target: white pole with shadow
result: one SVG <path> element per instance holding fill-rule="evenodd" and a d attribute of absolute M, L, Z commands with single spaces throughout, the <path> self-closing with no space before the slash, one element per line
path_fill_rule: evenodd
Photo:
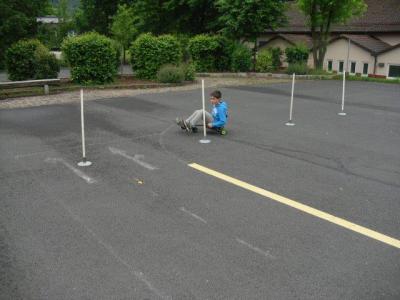
<path fill-rule="evenodd" d="M 86 158 L 85 138 L 84 117 L 84 113 L 83 96 L 83 89 L 80 90 L 81 106 L 81 124 L 82 142 L 82 162 L 81 160 L 78 164 L 78 166 L 84 167 L 92 165 L 92 162 L 88 161 Z"/>
<path fill-rule="evenodd" d="M 204 83 L 204 79 L 202 79 L 202 100 L 203 118 L 203 135 L 204 135 L 203 139 L 199 140 L 199 142 L 203 144 L 207 144 L 211 142 L 208 138 L 207 140 L 206 126 L 205 113 L 205 92 Z"/>
<path fill-rule="evenodd" d="M 295 73 L 293 73 L 292 78 L 292 86 L 291 97 L 290 108 L 289 117 L 289 121 L 284 124 L 287 126 L 295 126 L 295 123 L 293 121 L 293 104 L 294 96 L 295 78 Z"/>

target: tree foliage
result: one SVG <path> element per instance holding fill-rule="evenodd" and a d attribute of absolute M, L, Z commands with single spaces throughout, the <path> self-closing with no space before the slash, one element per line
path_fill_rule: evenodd
<path fill-rule="evenodd" d="M 4 59 L 5 51 L 10 45 L 23 38 L 33 37 L 37 31 L 36 17 L 46 13 L 50 8 L 48 0 L 21 0 L 17 1 L 11 0 L 0 0 L 0 68 Z"/>
<path fill-rule="evenodd" d="M 219 18 L 221 24 L 223 24 L 222 31 L 225 34 L 233 38 L 253 42 L 254 44 L 254 66 L 257 49 L 257 45 L 256 38 L 268 28 L 272 29 L 284 23 L 285 19 L 284 10 L 285 12 L 285 5 L 283 1 L 279 0 L 248 0 L 244 1 L 234 0 L 217 0 L 217 7 L 221 14 Z"/>
<path fill-rule="evenodd" d="M 366 9 L 366 5 L 363 0 L 342 0 L 338 1 L 330 0 L 297 0 L 297 4 L 300 9 L 305 15 L 312 34 L 313 46 L 314 66 L 318 69 L 322 68 L 332 25 L 343 23 L 356 16 L 360 16 Z"/>
<path fill-rule="evenodd" d="M 125 62 L 125 50 L 128 49 L 133 40 L 135 39 L 138 34 L 138 31 L 135 24 L 135 20 L 136 20 L 133 8 L 126 5 L 120 5 L 116 14 L 113 18 L 113 22 L 111 26 L 111 32 L 115 40 L 121 44 L 123 50 L 124 58 Z"/>

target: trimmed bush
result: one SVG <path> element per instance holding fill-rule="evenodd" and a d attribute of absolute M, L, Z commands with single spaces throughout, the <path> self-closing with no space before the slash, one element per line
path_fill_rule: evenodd
<path fill-rule="evenodd" d="M 261 51 L 260 51 L 257 56 L 256 67 L 257 68 L 255 68 L 257 72 L 270 72 L 274 70 L 273 62 L 273 58 L 272 51 L 269 49 L 265 49 Z"/>
<path fill-rule="evenodd" d="M 7 49 L 6 54 L 6 67 L 9 79 L 17 81 L 22 80 L 33 79 L 35 76 L 35 52 L 38 47 L 45 47 L 37 40 L 20 40 Z"/>
<path fill-rule="evenodd" d="M 195 67 L 196 71 L 201 72 L 207 72 L 216 70 L 215 63 L 215 54 L 219 46 L 219 44 L 214 37 L 209 35 L 201 34 L 190 39 L 188 47 L 190 53 Z"/>
<path fill-rule="evenodd" d="M 168 64 L 163 66 L 162 66 L 158 72 L 157 73 L 157 80 L 162 83 L 179 83 L 183 82 L 185 75 L 182 69 L 182 68 L 176 66 L 174 65 Z"/>
<path fill-rule="evenodd" d="M 112 40 L 104 36 L 94 32 L 93 32 L 73 37 L 69 37 L 65 39 L 62 45 L 62 50 L 68 63 L 71 68 L 71 77 L 74 82 L 88 84 L 94 83 L 101 84 L 113 81 L 116 74 L 117 74 L 117 62 L 116 64 L 117 52 Z"/>
<path fill-rule="evenodd" d="M 235 48 L 235 43 L 231 40 L 227 38 L 220 35 L 215 35 L 214 38 L 218 44 L 218 49 L 217 47 L 215 54 L 214 52 L 215 63 L 215 67 L 216 71 L 231 71 L 232 58 L 232 54 Z"/>
<path fill-rule="evenodd" d="M 309 55 L 309 49 L 304 45 L 300 44 L 295 46 L 286 48 L 285 51 L 287 61 L 289 64 L 296 63 L 306 63 L 308 59 Z"/>
<path fill-rule="evenodd" d="M 281 59 L 281 55 L 283 54 L 282 50 L 278 47 L 274 48 L 271 48 L 272 60 L 272 65 L 275 71 L 276 70 L 280 68 L 282 64 Z"/>
<path fill-rule="evenodd" d="M 240 44 L 236 44 L 232 53 L 231 63 L 231 67 L 232 71 L 237 72 L 246 72 L 250 70 L 252 65 L 252 53 L 250 49 L 244 45 Z"/>
<path fill-rule="evenodd" d="M 131 62 L 132 68 L 136 73 L 137 77 L 141 78 L 150 79 L 156 78 L 157 72 L 163 64 L 177 64 L 181 61 L 182 55 L 181 47 L 177 38 L 171 35 L 164 35 L 156 37 L 148 33 L 139 36 L 132 44 L 129 50 L 131 57 Z"/>
<path fill-rule="evenodd" d="M 40 46 L 36 48 L 34 55 L 34 66 L 35 72 L 34 79 L 44 79 L 57 78 L 58 74 L 60 70 L 60 65 L 55 55 L 49 52 L 48 49 L 43 46 Z"/>
<path fill-rule="evenodd" d="M 289 65 L 287 69 L 287 74 L 291 75 L 291 74 L 295 73 L 297 75 L 305 75 L 309 73 L 309 69 L 306 63 L 302 62 L 300 63 L 293 63 L 289 64 Z"/>
<path fill-rule="evenodd" d="M 184 80 L 187 81 L 194 81 L 195 79 L 195 69 L 194 65 L 190 63 L 185 63 L 187 64 L 182 64 L 181 67 L 184 74 Z"/>

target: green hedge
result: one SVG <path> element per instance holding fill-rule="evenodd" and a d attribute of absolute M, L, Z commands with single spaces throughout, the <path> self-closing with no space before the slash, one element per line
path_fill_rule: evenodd
<path fill-rule="evenodd" d="M 54 55 L 50 53 L 48 49 L 41 43 L 37 40 L 21 40 L 9 47 L 6 53 L 6 68 L 10 80 L 17 80 L 57 78 L 59 70 L 59 65 Z"/>
<path fill-rule="evenodd" d="M 157 80 L 162 83 L 179 83 L 183 82 L 185 75 L 182 68 L 175 65 L 172 65 L 168 64 L 163 66 L 158 70 L 157 75 Z"/>
<path fill-rule="evenodd" d="M 285 51 L 287 61 L 289 64 L 296 63 L 306 63 L 308 59 L 309 55 L 309 49 L 304 45 L 300 44 L 295 46 L 286 48 Z"/>
<path fill-rule="evenodd" d="M 137 78 L 154 79 L 161 66 L 165 64 L 179 64 L 182 58 L 182 53 L 181 46 L 177 38 L 171 35 L 164 35 L 157 37 L 148 33 L 139 36 L 132 44 L 129 50 L 131 57 L 132 70 L 136 71 Z"/>
<path fill-rule="evenodd" d="M 118 53 L 112 40 L 104 36 L 94 32 L 90 32 L 79 36 L 71 37 L 66 38 L 62 45 L 62 49 L 65 58 L 71 68 L 71 76 L 73 81 L 79 83 L 90 84 L 94 83 L 101 84 L 113 81 L 115 76 L 117 73 L 117 61 Z"/>
<path fill-rule="evenodd" d="M 250 49 L 244 45 L 240 44 L 236 44 L 234 48 L 232 53 L 231 66 L 232 71 L 237 72 L 246 72 L 250 70 L 252 65 L 252 53 Z"/>
<path fill-rule="evenodd" d="M 272 51 L 269 49 L 265 49 L 261 51 L 260 51 L 257 56 L 256 67 L 256 71 L 259 72 L 271 72 L 274 70 L 273 59 Z"/>
<path fill-rule="evenodd" d="M 289 64 L 289 65 L 286 72 L 290 75 L 294 73 L 297 75 L 305 75 L 309 73 L 310 71 L 306 63 L 302 62 L 297 62 L 299 63 L 293 63 Z"/>
<path fill-rule="evenodd" d="M 55 56 L 55 55 L 49 52 L 48 49 L 43 46 L 38 46 L 34 54 L 34 64 L 35 72 L 34 79 L 44 79 L 57 78 L 58 74 L 60 70 L 60 66 L 59 62 Z"/>

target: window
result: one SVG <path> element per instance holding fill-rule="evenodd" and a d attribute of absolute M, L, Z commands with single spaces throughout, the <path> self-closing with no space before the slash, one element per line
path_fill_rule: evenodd
<path fill-rule="evenodd" d="M 333 66 L 333 61 L 332 60 L 328 60 L 328 71 L 331 72 L 332 72 Z"/>
<path fill-rule="evenodd" d="M 344 61 L 340 61 L 339 64 L 339 73 L 343 73 L 344 69 Z"/>
<path fill-rule="evenodd" d="M 400 65 L 390 65 L 389 68 L 389 72 L 388 77 L 393 78 L 400 78 Z"/>
<path fill-rule="evenodd" d="M 351 74 L 355 74 L 356 72 L 356 62 L 351 62 L 350 71 Z"/>
<path fill-rule="evenodd" d="M 368 75 L 368 67 L 369 67 L 368 63 L 364 63 L 363 66 L 363 75 Z"/>

